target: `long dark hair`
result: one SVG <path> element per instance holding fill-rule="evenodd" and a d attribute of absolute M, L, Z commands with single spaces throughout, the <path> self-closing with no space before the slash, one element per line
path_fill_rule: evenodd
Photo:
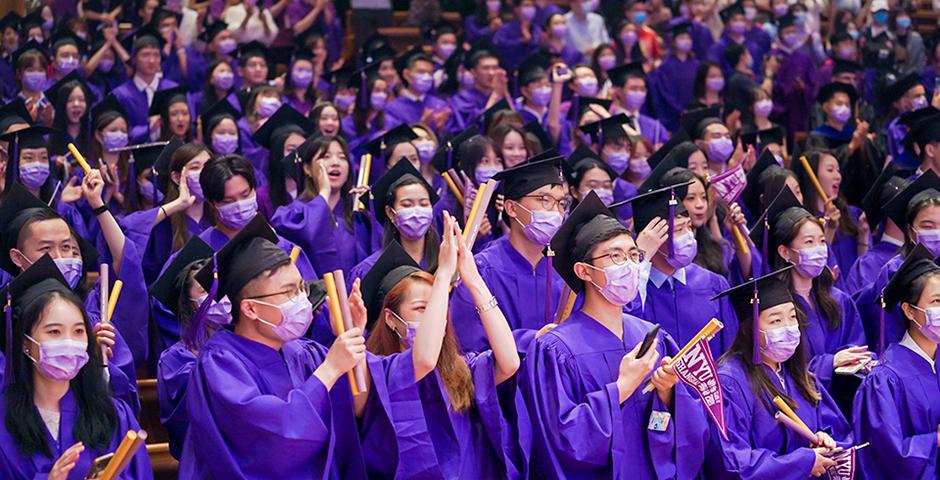
<path fill-rule="evenodd" d="M 56 93 L 56 101 L 54 104 L 54 117 L 52 126 L 57 129 L 63 132 L 67 132 L 68 122 L 67 106 L 69 97 L 76 88 L 81 89 L 85 96 L 86 105 L 86 109 L 79 122 L 79 137 L 72 139 L 73 142 L 80 151 L 88 151 L 91 141 L 91 116 L 90 114 L 94 99 L 92 92 L 81 82 L 74 80 L 63 84 Z M 54 135 L 50 144 L 57 145 L 63 142 Z M 64 148 L 58 148 L 55 150 L 64 150 Z"/>
<path fill-rule="evenodd" d="M 924 209 L 935 206 L 940 206 L 940 197 L 933 195 L 924 195 L 923 198 L 917 198 L 917 203 L 909 204 L 906 213 L 906 223 L 909 227 L 913 225 L 918 214 Z M 908 232 L 908 228 L 904 228 L 904 232 L 905 242 L 901 249 L 901 253 L 904 257 L 913 249 L 917 242 L 916 237 L 911 237 Z"/>
<path fill-rule="evenodd" d="M 316 171 L 315 161 L 325 155 L 333 142 L 339 143 L 346 157 L 348 177 L 341 188 L 340 199 L 342 203 L 343 218 L 348 230 L 352 231 L 353 227 L 352 196 L 347 194 L 354 188 L 352 163 L 349 158 L 348 144 L 339 136 L 321 136 L 302 146 L 298 153 L 304 165 L 310 165 L 314 170 L 314 176 Z M 305 173 L 302 188 L 298 187 L 300 191 L 298 198 L 305 202 L 311 201 L 318 195 L 319 187 L 316 183 L 315 178 Z"/>
<path fill-rule="evenodd" d="M 713 68 L 721 69 L 720 65 L 711 61 L 703 60 L 699 64 L 695 74 L 693 90 L 693 101 L 703 98 L 705 96 L 706 86 L 706 81 L 709 71 Z"/>
<path fill-rule="evenodd" d="M 853 237 L 857 237 L 859 233 L 859 229 L 848 209 L 848 203 L 840 189 L 838 196 L 833 199 L 833 203 L 839 210 L 841 214 L 839 225 L 839 230 L 844 236 Z M 797 172 L 797 176 L 804 198 L 804 206 L 812 213 L 819 215 L 825 213 L 817 211 L 816 204 L 819 195 L 805 171 L 800 168 Z M 819 163 L 824 155 L 834 156 L 831 152 L 820 150 L 808 151 L 803 154 L 807 159 L 814 173 L 818 176 Z"/>
<path fill-rule="evenodd" d="M 299 89 L 303 94 L 305 100 L 312 103 L 316 101 L 318 93 L 316 89 L 316 82 L 312 81 L 305 89 L 300 89 L 293 84 L 293 68 L 298 61 L 301 60 L 310 62 L 312 69 L 315 68 L 313 60 L 314 59 L 298 58 L 292 61 L 288 66 L 284 82 L 283 97 L 294 98 Z"/>
<path fill-rule="evenodd" d="M 93 133 L 102 132 L 110 124 L 120 118 L 124 119 L 127 126 L 127 132 L 129 140 L 131 131 L 131 125 L 128 117 L 119 112 L 111 110 L 98 115 L 93 121 Z M 129 153 L 126 150 L 118 155 L 117 169 L 122 187 L 124 189 L 133 178 L 132 168 L 129 161 Z M 130 188 L 126 190 L 125 200 L 120 208 L 126 213 L 131 213 L 140 209 L 140 202 L 138 196 L 138 188 Z M 104 149 L 102 143 L 92 136 L 92 160 L 96 162 L 103 157 Z"/>
<path fill-rule="evenodd" d="M 182 170 L 187 163 L 198 155 L 204 152 L 208 154 L 211 161 L 214 155 L 204 144 L 186 143 L 178 148 L 170 157 L 170 172 L 175 172 L 180 175 L 180 182 L 186 182 L 186 178 L 182 176 Z M 172 235 L 172 252 L 179 251 L 191 238 L 185 211 L 181 211 L 170 216 L 170 220 Z M 179 186 L 168 179 L 165 203 L 175 200 L 179 195 Z M 214 217 L 210 209 L 206 208 L 204 203 L 203 208 L 203 216 L 208 218 L 210 224 L 214 224 Z"/>
<path fill-rule="evenodd" d="M 429 272 L 436 272 L 439 250 L 440 236 L 432 223 L 429 227 L 424 236 L 424 248 L 422 253 L 424 261 L 426 262 L 425 270 Z M 397 193 L 400 188 L 411 185 L 423 185 L 418 179 L 406 177 L 387 191 L 386 206 L 393 206 L 397 201 Z M 387 246 L 393 239 L 401 243 L 400 233 L 391 220 L 386 219 L 383 229 L 382 246 Z M 385 211 L 375 212 L 375 215 L 386 215 Z"/>
<path fill-rule="evenodd" d="M 305 133 L 300 127 L 290 124 L 277 128 L 271 140 L 271 148 L 269 149 L 267 169 L 268 189 L 268 197 L 274 209 L 289 204 L 292 200 L 289 195 L 285 186 L 285 173 L 284 166 L 281 161 L 284 157 L 284 146 L 290 135 L 295 134 L 306 137 Z"/>
<path fill-rule="evenodd" d="M 207 70 L 207 74 L 205 84 L 203 88 L 203 95 L 201 105 L 199 105 L 199 111 L 203 112 L 205 111 L 221 99 L 222 98 L 217 97 L 215 91 L 215 87 L 212 83 L 212 79 L 214 71 L 220 64 L 224 63 L 229 64 L 223 60 L 216 60 L 211 62 Z M 203 140 L 208 141 L 208 138 Z M 234 69 L 232 69 L 234 74 Z"/>
<path fill-rule="evenodd" d="M 362 98 L 360 102 L 357 102 L 352 114 L 353 121 L 357 135 L 365 133 L 374 128 L 369 123 L 369 117 L 373 110 L 371 103 L 371 95 L 374 89 L 375 82 L 383 78 L 376 76 L 368 80 L 367 85 L 367 90 L 359 94 Z M 385 120 L 385 109 L 375 112 L 375 125 L 374 130 L 379 131 L 384 130 Z"/>
<path fill-rule="evenodd" d="M 727 275 L 728 271 L 724 258 L 724 239 L 715 239 L 707 226 L 704 225 L 700 228 L 695 229 L 695 236 L 698 247 L 694 262 L 700 266 L 721 276 Z M 673 168 L 664 175 L 660 182 L 661 187 L 683 183 L 694 179 L 701 184 L 706 193 L 706 201 L 708 201 L 708 184 L 704 178 L 685 168 Z M 676 189 L 683 201 L 688 192 L 688 186 Z"/>
<path fill-rule="evenodd" d="M 222 202 L 225 196 L 225 183 L 236 176 L 240 176 L 246 179 L 251 190 L 255 190 L 257 185 L 253 168 L 249 161 L 240 155 L 227 155 L 209 160 L 204 166 L 200 174 L 200 183 L 206 201 L 215 202 Z"/>
<path fill-rule="evenodd" d="M 46 440 L 46 427 L 34 403 L 34 382 L 32 373 L 33 363 L 18 345 L 38 322 L 46 309 L 54 301 L 65 301 L 81 311 L 86 332 L 89 360 L 69 383 L 78 408 L 78 413 L 72 433 L 74 439 L 94 448 L 106 448 L 114 436 L 118 419 L 106 384 L 101 374 L 102 365 L 99 348 L 93 337 L 91 324 L 80 299 L 63 284 L 39 295 L 14 304 L 13 309 L 14 323 L 14 354 L 12 360 L 13 372 L 6 373 L 14 376 L 14 381 L 9 385 L 5 394 L 7 405 L 5 424 L 19 450 L 27 457 L 39 453 L 53 459 L 53 452 Z"/>

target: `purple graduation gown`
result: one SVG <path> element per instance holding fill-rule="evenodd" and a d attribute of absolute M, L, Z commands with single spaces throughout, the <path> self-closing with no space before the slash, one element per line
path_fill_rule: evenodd
<path fill-rule="evenodd" d="M 563 324 L 534 341 L 527 353 L 521 383 L 532 423 L 532 458 L 530 464 L 533 478 L 611 478 L 636 480 L 662 478 L 693 478 L 700 469 L 708 436 L 707 420 L 701 405 L 681 383 L 676 384 L 671 419 L 665 432 L 658 432 L 647 429 L 652 411 L 668 411 L 655 391 L 643 395 L 642 386 L 621 404 L 616 382 L 622 358 L 640 342 L 653 325 L 626 313 L 623 317 L 623 339 L 619 338 L 581 310 L 574 312 Z M 659 355 L 674 355 L 679 348 L 666 332 L 659 332 Z"/>
<path fill-rule="evenodd" d="M 849 295 L 834 286 L 830 291 L 830 295 L 839 305 L 842 317 L 839 327 L 834 330 L 830 329 L 828 320 L 822 317 L 818 309 L 812 307 L 801 297 L 795 295 L 799 307 L 807 316 L 808 325 L 803 329 L 803 340 L 809 348 L 808 353 L 810 359 L 809 370 L 815 374 L 819 382 L 828 388 L 831 384 L 834 372 L 833 363 L 834 354 L 839 351 L 852 346 L 867 345 L 865 334 L 857 308 Z"/>
<path fill-rule="evenodd" d="M 839 272 L 834 285 L 846 291 L 845 284 L 847 276 L 858 257 L 858 241 L 857 237 L 851 237 L 844 235 L 841 229 L 837 231 L 833 241 L 830 245 L 829 264 L 831 268 L 834 265 L 838 266 Z M 850 205 L 848 209 L 851 216 L 857 223 L 862 212 L 860 208 Z M 866 240 L 871 245 L 871 240 L 869 236 Z"/>
<path fill-rule="evenodd" d="M 189 421 L 189 417 L 186 407 L 185 396 L 190 377 L 196 362 L 196 355 L 182 342 L 177 342 L 161 354 L 157 367 L 157 392 L 160 409 L 160 422 L 167 429 L 171 454 L 176 460 L 180 458 Z"/>
<path fill-rule="evenodd" d="M 778 409 L 773 405 L 771 396 L 764 393 L 757 399 L 746 375 L 743 362 L 738 355 L 725 358 L 719 366 L 718 371 L 723 393 L 724 410 L 729 440 L 722 438 L 717 428 L 712 427 L 712 441 L 706 463 L 706 478 L 718 480 L 731 479 L 763 479 L 792 480 L 809 478 L 815 459 L 815 454 L 806 440 L 775 420 L 774 414 Z M 800 395 L 795 382 L 785 367 L 781 373 L 786 384 L 782 389 L 798 404 L 794 410 L 813 432 L 827 431 L 840 446 L 851 446 L 853 438 L 851 428 L 828 393 L 818 382 L 816 387 L 822 398 L 815 406 Z M 767 366 L 763 366 L 773 382 L 778 376 Z"/>
<path fill-rule="evenodd" d="M 455 95 L 451 99 L 450 105 L 453 112 L 452 118 L 459 117 L 460 124 L 467 127 L 483 113 L 489 98 L 489 94 L 485 94 L 474 87 L 462 89 Z"/>
<path fill-rule="evenodd" d="M 715 301 L 709 300 L 730 287 L 728 281 L 723 277 L 694 263 L 685 267 L 685 284 L 678 280 L 674 275 L 666 279 L 657 287 L 651 279 L 646 285 L 646 301 L 642 307 L 635 301 L 628 305 L 627 312 L 636 316 L 661 325 L 679 345 L 684 345 L 694 337 L 712 318 L 716 318 L 724 324 L 724 328 L 719 332 L 710 344 L 714 358 L 719 358 L 731 345 L 737 332 L 738 321 L 734 310 L 726 296 Z"/>
<path fill-rule="evenodd" d="M 464 40 L 470 44 L 474 44 L 479 41 L 484 39 L 488 40 L 492 40 L 494 33 L 490 28 L 489 22 L 484 18 L 483 24 L 478 23 L 478 15 L 474 14 L 466 17 L 464 21 Z"/>
<path fill-rule="evenodd" d="M 727 48 L 734 40 L 729 37 L 727 29 L 722 31 L 720 39 L 716 42 L 712 44 L 708 51 L 708 60 L 720 65 L 727 79 L 735 66 L 730 65 L 725 58 L 724 53 Z M 743 44 L 750 54 L 754 61 L 752 68 L 758 80 L 762 75 L 762 63 L 764 55 L 767 51 L 755 40 L 750 38 L 745 34 Z"/>
<path fill-rule="evenodd" d="M 146 284 L 150 285 L 157 280 L 167 257 L 173 252 L 173 234 L 170 220 L 168 219 L 154 226 L 154 221 L 159 211 L 159 207 L 143 210 L 127 215 L 119 223 L 128 240 L 133 241 L 138 251 L 144 252 L 142 263 Z M 195 221 L 187 215 L 186 218 L 189 236 L 197 236 L 209 227 L 208 218 L 204 215 L 200 222 Z"/>
<path fill-rule="evenodd" d="M 411 124 L 418 123 L 420 120 L 425 108 L 436 110 L 440 110 L 446 108 L 452 108 L 452 114 L 444 128 L 445 132 L 438 132 L 439 135 L 445 133 L 451 133 L 459 130 L 455 116 L 460 114 L 455 109 L 442 99 L 429 93 L 424 95 L 421 100 L 410 98 L 407 93 L 400 95 L 390 102 L 385 109 L 385 122 L 384 126 L 386 130 L 390 129 L 402 124 Z"/>
<path fill-rule="evenodd" d="M 182 86 L 186 87 L 189 92 L 199 92 L 205 87 L 209 61 L 206 58 L 200 51 L 193 46 L 189 45 L 183 47 L 186 52 L 188 74 L 184 76 L 180 65 L 179 56 L 176 49 L 171 49 L 170 55 L 165 57 L 162 62 L 162 69 L 164 76 Z"/>
<path fill-rule="evenodd" d="M 700 62 L 691 56 L 684 61 L 679 60 L 675 55 L 669 55 L 653 73 L 649 80 L 650 94 L 653 107 L 661 123 L 671 131 L 676 131 L 679 126 L 680 115 L 692 99 L 696 71 Z"/>
<path fill-rule="evenodd" d="M 545 257 L 534 267 L 510 244 L 508 235 L 491 242 L 484 250 L 475 256 L 477 267 L 482 277 L 498 302 L 511 329 L 535 330 L 552 321 L 564 286 L 563 281 Z M 462 285 L 455 290 L 450 306 L 454 328 L 462 348 L 466 351 L 481 351 L 489 348 L 484 329 L 469 291 Z M 551 275 L 551 291 L 547 292 L 547 275 Z M 550 310 L 546 316 L 546 303 Z M 517 336 L 525 332 L 516 332 Z"/>
<path fill-rule="evenodd" d="M 894 243 L 883 241 L 876 242 L 863 256 L 857 258 L 851 269 L 845 279 L 844 286 L 846 289 L 847 293 L 854 294 L 873 282 L 879 271 L 888 261 L 892 257 L 896 255 L 900 247 Z"/>
<path fill-rule="evenodd" d="M 72 391 L 70 388 L 59 402 L 60 418 L 58 441 L 44 427 L 45 439 L 52 452 L 51 459 L 40 452 L 25 458 L 7 428 L 0 428 L 0 478 L 7 480 L 21 480 L 46 479 L 56 461 L 67 449 L 77 442 L 73 434 L 73 430 L 80 410 Z M 67 477 L 70 480 L 84 480 L 96 458 L 116 450 L 128 430 L 138 430 L 140 427 L 132 410 L 120 400 L 112 399 L 116 420 L 115 431 L 105 448 L 97 448 L 86 444 L 75 465 Z M 125 471 L 117 478 L 125 480 L 148 480 L 154 478 L 146 449 L 142 448 L 131 458 Z M 0 417 L 5 418 L 7 407 L 6 400 L 4 396 L 0 401 Z"/>
<path fill-rule="evenodd" d="M 134 82 L 133 75 L 112 91 L 113 93 L 126 112 L 129 125 L 129 136 L 131 144 L 150 143 L 150 134 L 148 118 L 149 106 L 146 93 L 138 89 Z M 175 81 L 166 78 L 160 78 L 156 92 L 178 86 Z"/>
<path fill-rule="evenodd" d="M 239 133 L 241 154 L 251 163 L 254 168 L 258 186 L 267 184 L 267 178 L 266 176 L 269 153 L 267 149 L 254 142 L 251 137 L 254 132 L 246 117 L 241 117 L 237 122 Z"/>
<path fill-rule="evenodd" d="M 638 188 L 633 184 L 619 177 L 614 180 L 614 203 L 619 202 L 633 198 L 638 194 Z M 633 216 L 632 207 L 632 203 L 627 203 L 617 208 L 615 212 L 620 219 L 625 221 L 629 220 L 632 221 Z"/>
<path fill-rule="evenodd" d="M 858 451 L 861 477 L 873 480 L 888 479 L 937 479 L 937 426 L 940 422 L 940 384 L 934 368 L 923 358 L 905 346 L 894 344 L 887 349 L 880 362 L 863 381 L 855 398 L 853 413 L 855 433 L 858 442 L 870 442 L 871 446 Z"/>
<path fill-rule="evenodd" d="M 908 132 L 908 128 L 900 122 L 901 116 L 895 117 L 885 125 L 885 144 L 888 154 L 892 156 L 892 162 L 896 164 L 900 170 L 913 173 L 920 165 L 920 161 L 904 149 L 904 139 Z"/>
<path fill-rule="evenodd" d="M 773 111 L 774 119 L 782 125 L 790 135 L 807 130 L 811 108 L 815 100 L 814 93 L 816 89 L 815 66 L 811 57 L 799 49 L 790 52 L 780 49 L 770 52 L 781 57 L 780 68 L 774 77 L 772 99 L 774 104 Z M 801 80 L 804 85 L 804 89 L 797 89 L 796 84 L 797 80 Z"/>
<path fill-rule="evenodd" d="M 539 49 L 542 31 L 539 25 L 533 23 L 530 27 L 530 39 L 527 43 L 523 38 L 521 24 L 517 18 L 503 24 L 495 33 L 492 40 L 494 45 L 499 53 L 501 62 L 508 71 L 514 70 L 522 61 L 534 53 Z"/>
<path fill-rule="evenodd" d="M 366 478 L 349 383 L 344 374 L 329 391 L 313 373 L 326 357 L 327 351 L 323 346 L 303 339 L 285 343 L 279 351 L 237 335 L 229 330 L 220 330 L 212 337 L 199 354 L 187 388 L 186 402 L 190 420 L 180 464 L 180 478 L 271 478 L 288 479 L 331 478 Z"/>

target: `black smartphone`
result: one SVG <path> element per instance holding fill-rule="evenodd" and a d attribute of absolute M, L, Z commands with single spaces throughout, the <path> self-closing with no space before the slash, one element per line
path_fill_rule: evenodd
<path fill-rule="evenodd" d="M 655 338 L 656 338 L 661 327 L 657 324 L 646 334 L 638 352 L 636 358 L 640 358 L 644 356 L 652 345 Z"/>
<path fill-rule="evenodd" d="M 308 282 L 308 299 L 312 305 L 312 311 L 316 312 L 324 302 L 326 298 L 326 291 L 325 282 L 322 280 Z"/>

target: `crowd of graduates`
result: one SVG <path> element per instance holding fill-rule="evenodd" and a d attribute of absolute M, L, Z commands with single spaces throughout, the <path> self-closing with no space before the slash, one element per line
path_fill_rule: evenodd
<path fill-rule="evenodd" d="M 935 479 L 940 473 L 940 381 L 935 368 L 940 326 L 940 35 L 921 36 L 911 22 L 920 5 L 902 0 L 698 0 L 606 1 L 491 0 L 454 4 L 463 20 L 422 24 L 416 44 L 399 49 L 376 29 L 363 28 L 363 13 L 388 14 L 386 1 L 351 1 L 353 38 L 346 39 L 346 13 L 330 0 L 136 0 L 27 1 L 28 14 L 0 17 L 0 289 L 5 317 L 0 334 L 0 479 L 84 479 L 140 425 L 139 379 L 156 378 L 160 418 L 181 478 L 418 478 Z M 680 369 L 684 354 L 704 340 L 716 390 L 705 396 Z M 149 479 L 154 475 L 146 448 L 131 454 L 118 478 Z"/>

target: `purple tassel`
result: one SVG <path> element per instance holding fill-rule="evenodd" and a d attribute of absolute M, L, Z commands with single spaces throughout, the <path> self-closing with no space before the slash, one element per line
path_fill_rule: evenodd
<path fill-rule="evenodd" d="M 546 295 L 544 317 L 544 324 L 551 323 L 553 319 L 552 296 L 552 279 L 553 259 L 554 253 L 549 245 L 546 254 L 546 282 L 547 286 Z"/>
<path fill-rule="evenodd" d="M 678 203 L 676 199 L 674 190 L 672 190 L 671 197 L 669 201 L 668 220 L 668 253 L 670 258 L 674 257 L 674 224 L 676 207 Z"/>
<path fill-rule="evenodd" d="M 129 156 L 129 162 L 127 176 L 127 186 L 126 193 L 132 205 L 140 205 L 137 186 L 137 176 L 134 168 L 135 160 L 133 152 L 132 150 Z M 117 175 L 121 175 L 119 171 Z"/>
<path fill-rule="evenodd" d="M 13 181 L 18 181 L 18 167 L 14 168 L 10 167 L 10 164 L 17 166 L 19 165 L 19 161 L 18 152 L 19 148 L 18 144 L 19 134 L 15 134 L 13 140 L 10 145 L 10 149 L 8 159 L 8 167 L 11 171 L 10 173 Z"/>
<path fill-rule="evenodd" d="M 14 354 L 13 350 L 12 327 L 12 316 L 11 295 L 8 288 L 6 295 L 5 314 L 6 321 L 5 330 L 5 349 L 4 351 L 6 355 L 5 362 L 5 385 L 11 385 L 13 377 L 12 359 Z"/>
<path fill-rule="evenodd" d="M 759 347 L 759 336 L 760 331 L 759 326 L 759 304 L 760 302 L 758 294 L 757 283 L 755 281 L 752 302 L 753 340 L 753 349 L 752 360 L 755 365 L 759 365 L 761 363 L 761 359 Z"/>
<path fill-rule="evenodd" d="M 879 339 L 878 352 L 879 358 L 882 356 L 885 349 L 885 308 L 886 306 L 884 302 L 883 293 L 879 298 L 880 303 L 879 318 Z"/>
<path fill-rule="evenodd" d="M 190 320 L 190 327 L 186 333 L 185 342 L 191 347 L 197 350 L 201 349 L 205 340 L 205 325 L 204 318 L 207 311 L 211 305 L 218 291 L 218 274 L 216 258 L 213 254 L 212 264 L 213 262 L 213 279 L 205 301 L 203 301 Z"/>
<path fill-rule="evenodd" d="M 763 265 L 763 274 L 770 274 L 770 260 L 768 255 L 769 231 L 769 222 L 765 217 L 764 223 L 764 227 L 762 237 L 762 255 L 764 260 Z"/>

